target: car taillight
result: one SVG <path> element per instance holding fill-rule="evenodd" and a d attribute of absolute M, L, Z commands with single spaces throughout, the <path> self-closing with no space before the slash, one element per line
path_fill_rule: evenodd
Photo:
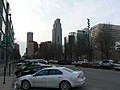
<path fill-rule="evenodd" d="M 81 74 L 79 74 L 77 78 L 81 78 Z"/>

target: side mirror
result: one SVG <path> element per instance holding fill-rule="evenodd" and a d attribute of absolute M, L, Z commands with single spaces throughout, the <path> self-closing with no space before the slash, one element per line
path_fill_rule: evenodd
<path fill-rule="evenodd" d="M 36 74 L 31 75 L 34 77 L 36 77 Z"/>
<path fill-rule="evenodd" d="M 32 77 L 40 76 L 40 74 L 36 73 L 32 75 L 34 76 Z"/>

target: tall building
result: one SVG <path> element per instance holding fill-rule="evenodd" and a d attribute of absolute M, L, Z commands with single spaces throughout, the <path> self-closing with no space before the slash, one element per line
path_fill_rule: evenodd
<path fill-rule="evenodd" d="M 13 52 L 14 56 L 14 60 L 19 60 L 20 56 L 21 58 L 20 51 L 19 47 L 20 49 L 20 47 L 18 43 L 15 43 L 14 46 L 14 54 Z"/>
<path fill-rule="evenodd" d="M 28 43 L 31 41 L 33 41 L 33 32 L 27 32 L 27 41 L 26 48 L 27 46 L 26 51 L 27 56 L 29 52 L 27 51 L 29 51 L 28 48 L 29 46 L 27 45 L 31 45 Z"/>
<path fill-rule="evenodd" d="M 27 55 L 30 57 L 34 56 L 34 55 L 38 50 L 38 43 L 34 41 L 30 41 L 28 44 L 27 49 Z"/>
<path fill-rule="evenodd" d="M 65 43 L 71 44 L 75 44 L 76 41 L 75 36 L 75 32 L 70 32 L 68 36 L 67 36 L 65 41 L 67 41 Z M 65 38 L 64 37 L 64 39 L 65 39 Z"/>
<path fill-rule="evenodd" d="M 77 30 L 77 32 L 70 32 L 68 36 L 64 38 L 64 49 L 65 59 L 72 60 L 78 59 L 80 56 L 84 55 L 85 56 L 87 52 L 86 51 L 88 50 L 86 50 L 88 46 L 88 37 L 87 39 L 88 35 L 87 32 L 84 28 L 84 30 Z"/>
<path fill-rule="evenodd" d="M 93 41 L 95 40 L 101 30 L 103 30 L 107 32 L 107 34 L 110 34 L 114 42 L 119 42 L 120 40 L 120 25 L 104 24 L 100 24 L 93 26 L 91 29 L 91 37 Z"/>
<path fill-rule="evenodd" d="M 61 26 L 60 19 L 56 19 L 54 22 L 52 32 L 52 39 L 53 45 L 57 46 L 59 46 L 57 45 L 62 46 L 62 30 Z"/>
<path fill-rule="evenodd" d="M 33 32 L 27 32 L 27 46 L 29 42 L 32 41 L 33 41 Z"/>
<path fill-rule="evenodd" d="M 52 59 L 53 53 L 53 48 L 52 47 L 53 45 L 51 41 L 44 41 L 46 42 L 41 42 L 40 47 L 40 54 L 41 58 L 48 60 Z M 52 52 L 51 53 L 51 51 L 52 51 Z"/>
<path fill-rule="evenodd" d="M 88 45 L 88 34 L 86 30 L 77 30 L 77 42 L 81 44 L 81 45 L 86 47 L 87 49 Z"/>

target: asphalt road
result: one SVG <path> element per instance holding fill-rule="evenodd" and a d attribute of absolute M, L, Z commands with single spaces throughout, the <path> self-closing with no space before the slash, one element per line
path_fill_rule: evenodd
<path fill-rule="evenodd" d="M 120 71 L 108 70 L 97 69 L 89 68 L 84 68 L 76 67 L 72 65 L 72 66 L 69 65 L 65 66 L 76 70 L 81 70 L 81 68 L 84 72 L 86 77 L 86 82 L 85 86 L 77 88 L 73 88 L 70 90 L 120 90 Z M 33 88 L 29 90 L 59 90 L 57 89 L 52 89 L 38 88 Z"/>
<path fill-rule="evenodd" d="M 71 66 L 67 66 L 76 70 L 78 70 L 82 69 L 84 72 L 87 79 L 86 80 L 87 83 L 86 84 L 84 87 L 73 89 L 74 90 L 120 90 L 120 72 L 112 70 L 106 70 L 100 69 L 86 68 L 82 68 Z"/>

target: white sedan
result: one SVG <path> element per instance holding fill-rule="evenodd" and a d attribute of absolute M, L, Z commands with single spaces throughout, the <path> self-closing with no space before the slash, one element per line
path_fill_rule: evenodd
<path fill-rule="evenodd" d="M 34 74 L 30 75 L 28 75 L 17 78 L 16 83 L 16 85 L 20 87 L 25 90 L 27 90 L 31 87 L 38 87 L 53 88 L 60 88 L 62 90 L 68 90 L 72 87 L 76 87 L 83 86 L 85 83 L 86 76 L 85 78 L 83 71 L 82 70 L 80 71 L 75 71 L 65 67 L 48 67 L 50 68 L 45 68 L 41 70 L 40 70 Z"/>

